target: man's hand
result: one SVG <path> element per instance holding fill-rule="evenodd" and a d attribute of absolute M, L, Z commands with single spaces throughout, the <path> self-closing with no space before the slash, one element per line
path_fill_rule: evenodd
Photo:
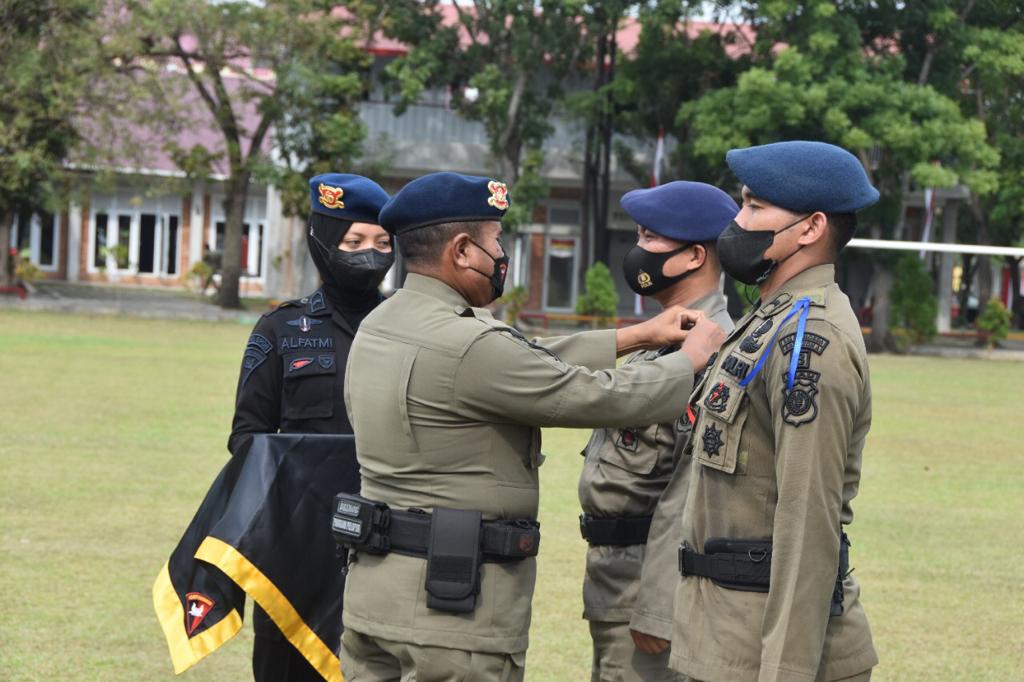
<path fill-rule="evenodd" d="M 671 306 L 653 318 L 637 324 L 617 331 L 617 355 L 621 356 L 636 350 L 645 349 L 657 349 L 682 343 L 687 337 L 688 330 L 696 324 L 697 320 L 704 317 L 704 312 L 687 309 L 681 306 Z"/>
<path fill-rule="evenodd" d="M 701 315 L 689 330 L 681 348 L 682 352 L 688 357 L 695 373 L 704 369 L 710 356 L 720 348 L 726 337 L 725 332 L 716 324 L 708 318 Z"/>
<path fill-rule="evenodd" d="M 670 645 L 669 641 L 650 635 L 631 629 L 630 630 L 631 636 L 637 649 L 646 654 L 651 655 L 658 655 L 669 649 Z"/>

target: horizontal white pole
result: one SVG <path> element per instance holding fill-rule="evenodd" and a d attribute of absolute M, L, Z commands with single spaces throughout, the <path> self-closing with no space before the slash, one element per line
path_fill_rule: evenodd
<path fill-rule="evenodd" d="M 927 242 L 868 239 L 855 238 L 848 243 L 849 247 L 860 248 L 917 251 L 930 251 L 950 253 L 965 253 L 996 256 L 1024 257 L 1024 248 L 1013 247 Z"/>

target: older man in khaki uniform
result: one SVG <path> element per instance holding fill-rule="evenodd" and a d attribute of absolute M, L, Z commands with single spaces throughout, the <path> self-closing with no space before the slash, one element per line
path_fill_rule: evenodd
<path fill-rule="evenodd" d="M 693 465 L 680 532 L 680 580 L 676 591 L 671 666 L 694 679 L 711 681 L 828 680 L 867 680 L 877 660 L 857 581 L 850 575 L 846 527 L 852 520 L 851 502 L 858 490 L 864 442 L 872 419 L 868 364 L 860 328 L 847 298 L 834 282 L 834 261 L 856 227 L 855 213 L 879 198 L 856 157 L 837 147 L 819 142 L 785 142 L 728 152 L 727 163 L 744 185 L 742 211 L 717 241 L 724 271 L 741 281 L 759 286 L 761 300 L 727 339 L 690 400 L 694 423 L 689 444 Z"/>
<path fill-rule="evenodd" d="M 586 458 L 578 486 L 582 509 L 581 530 L 589 545 L 583 586 L 584 618 L 588 620 L 593 644 L 592 682 L 672 681 L 681 677 L 668 667 L 668 642 L 671 638 L 672 597 L 678 577 L 675 569 L 677 540 L 671 531 L 682 512 L 682 496 L 666 487 L 671 476 L 675 490 L 684 488 L 686 467 L 676 444 L 691 428 L 681 404 L 671 421 L 646 425 L 595 430 L 583 454 Z M 666 308 L 676 305 L 705 312 L 721 329 L 733 329 L 720 288 L 721 272 L 715 252 L 715 240 L 739 210 L 734 200 L 722 190 L 703 183 L 676 181 L 655 188 L 634 190 L 622 197 L 622 208 L 638 223 L 638 243 L 623 259 L 623 273 L 627 283 L 637 295 L 650 296 Z M 658 623 L 632 638 L 628 629 L 640 586 L 641 566 L 647 578 L 645 611 L 655 610 Z M 634 352 L 624 363 L 651 361 L 672 348 Z M 657 504 L 657 524 L 651 522 Z"/>
<path fill-rule="evenodd" d="M 648 417 L 667 422 L 686 402 L 694 376 L 725 334 L 702 314 L 671 309 L 652 322 L 624 330 L 589 333 L 538 345 L 494 318 L 482 307 L 500 296 L 507 266 L 499 222 L 510 200 L 502 182 L 451 173 L 437 173 L 413 181 L 392 198 L 381 213 L 381 224 L 394 233 L 410 273 L 404 287 L 365 319 L 351 349 L 346 374 L 346 401 L 355 433 L 362 477 L 362 497 L 338 502 L 335 531 L 352 533 L 357 550 L 347 578 L 341 660 L 346 681 L 393 680 L 424 682 L 447 680 L 522 680 L 536 570 L 538 483 L 541 426 L 628 426 Z M 682 342 L 682 348 L 655 360 L 614 369 L 615 355 Z"/>

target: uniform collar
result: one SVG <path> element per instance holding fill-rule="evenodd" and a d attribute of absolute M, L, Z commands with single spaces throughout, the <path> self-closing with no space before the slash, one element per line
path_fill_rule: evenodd
<path fill-rule="evenodd" d="M 409 272 L 406 277 L 403 288 L 412 291 L 430 296 L 453 308 L 459 313 L 463 312 L 470 305 L 459 293 L 439 279 L 432 277 Z"/>
<path fill-rule="evenodd" d="M 772 298 L 760 306 L 758 312 L 762 317 L 769 317 L 787 308 L 801 293 L 816 289 L 821 289 L 835 283 L 835 269 L 833 264 L 822 264 L 807 269 L 797 274 L 785 282 L 773 293 Z M 812 296 L 812 305 L 824 305 L 824 298 L 820 296 Z"/>
<path fill-rule="evenodd" d="M 690 304 L 685 307 L 705 312 L 710 317 L 715 315 L 727 309 L 727 301 L 720 289 L 716 288 L 710 291 L 706 294 Z"/>

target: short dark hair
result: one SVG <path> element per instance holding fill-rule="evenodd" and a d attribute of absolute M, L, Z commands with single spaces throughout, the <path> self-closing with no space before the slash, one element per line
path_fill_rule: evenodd
<path fill-rule="evenodd" d="M 857 218 L 856 213 L 850 212 L 848 213 L 826 213 L 827 222 L 829 227 L 830 234 L 829 236 L 833 254 L 833 258 L 837 258 L 839 254 L 842 250 L 852 238 L 857 228 Z"/>
<path fill-rule="evenodd" d="M 406 263 L 416 265 L 432 265 L 436 264 L 444 250 L 445 246 L 458 234 L 465 233 L 475 240 L 481 239 L 482 222 L 454 222 L 434 225 L 421 228 L 401 234 L 397 238 L 399 252 Z"/>

